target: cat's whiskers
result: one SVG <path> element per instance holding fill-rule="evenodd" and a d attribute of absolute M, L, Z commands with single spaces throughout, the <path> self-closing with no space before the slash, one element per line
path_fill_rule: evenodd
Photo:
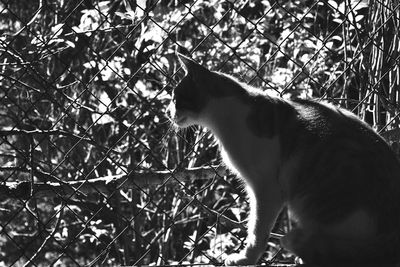
<path fill-rule="evenodd" d="M 179 128 L 173 123 L 172 119 L 168 118 L 161 122 L 161 124 L 168 124 L 168 126 L 167 130 L 163 136 L 162 137 L 160 141 L 163 144 L 161 152 L 162 150 L 163 154 L 164 152 L 168 153 L 169 148 L 168 145 L 171 138 L 171 135 L 176 135 L 179 130 Z"/>

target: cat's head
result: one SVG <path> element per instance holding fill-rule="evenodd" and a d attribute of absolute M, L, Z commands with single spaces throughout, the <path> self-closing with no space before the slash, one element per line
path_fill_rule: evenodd
<path fill-rule="evenodd" d="M 191 59 L 178 53 L 177 55 L 185 72 L 185 76 L 181 81 L 174 89 L 172 95 L 172 101 L 168 109 L 169 115 L 172 121 L 179 127 L 186 127 L 195 124 L 200 124 L 202 114 L 210 98 L 208 92 L 210 88 L 205 88 L 213 83 L 211 82 L 213 73 Z"/>
<path fill-rule="evenodd" d="M 227 75 L 212 71 L 211 71 L 187 57 L 177 53 L 180 62 L 185 71 L 185 76 L 173 91 L 172 97 L 172 101 L 168 109 L 168 112 L 171 119 L 178 127 L 187 127 L 196 124 L 207 126 L 207 122 L 208 111 L 212 109 L 209 105 L 211 100 L 228 96 L 233 94 L 236 81 Z"/>

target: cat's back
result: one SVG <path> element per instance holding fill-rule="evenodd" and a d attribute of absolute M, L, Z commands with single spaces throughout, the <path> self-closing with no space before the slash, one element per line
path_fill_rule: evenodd
<path fill-rule="evenodd" d="M 373 154 L 382 154 L 397 162 L 395 155 L 390 148 L 384 139 L 372 129 L 369 125 L 362 121 L 355 115 L 349 111 L 324 102 L 318 102 L 314 100 L 296 99 L 289 102 L 294 109 L 294 123 L 300 136 L 304 135 L 305 140 L 301 140 L 306 143 L 311 142 L 316 145 L 320 144 L 324 146 L 332 147 L 332 144 L 340 144 L 337 148 L 346 146 L 348 151 L 352 149 L 363 153 L 366 156 Z"/>
<path fill-rule="evenodd" d="M 307 198 L 303 204 L 312 212 L 311 216 L 322 222 L 334 221 L 342 218 L 352 210 L 363 207 L 370 209 L 383 214 L 387 215 L 386 219 L 391 218 L 390 209 L 399 208 L 400 196 L 400 165 L 395 155 L 386 142 L 370 127 L 348 111 L 335 107 L 331 105 L 310 100 L 294 100 L 289 102 L 294 111 L 290 120 L 292 125 L 291 134 L 287 132 L 283 134 L 282 146 L 286 149 L 286 158 L 298 158 L 298 168 L 295 175 L 290 184 L 290 196 L 295 199 L 300 196 Z M 393 222 L 400 222 L 397 217 Z"/>
<path fill-rule="evenodd" d="M 374 130 L 350 111 L 337 107 L 325 102 L 318 102 L 314 100 L 298 99 L 290 101 L 297 114 L 297 118 L 310 133 L 316 134 L 322 138 L 337 137 L 341 135 L 345 136 L 349 135 L 349 137 L 354 136 L 366 138 L 371 140 L 375 140 L 379 142 L 383 141 L 382 146 L 384 141 Z"/>
<path fill-rule="evenodd" d="M 400 180 L 400 164 L 395 154 L 385 140 L 368 125 L 351 112 L 323 102 L 319 102 L 312 100 L 304 100 L 297 99 L 290 102 L 295 111 L 295 115 L 294 123 L 297 130 L 296 133 L 299 139 L 297 144 L 301 150 L 307 150 L 310 156 L 314 155 L 313 161 L 317 164 L 321 160 L 329 167 L 329 162 L 352 165 L 356 166 L 361 169 L 368 170 L 382 178 L 387 176 L 399 178 L 388 178 L 391 179 Z"/>

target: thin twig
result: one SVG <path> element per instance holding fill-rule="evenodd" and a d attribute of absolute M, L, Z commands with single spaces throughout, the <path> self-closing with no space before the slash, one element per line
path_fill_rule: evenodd
<path fill-rule="evenodd" d="M 29 265 L 31 264 L 35 265 L 34 261 L 35 259 L 43 249 L 48 242 L 49 242 L 50 238 L 53 238 L 59 227 L 61 222 L 61 220 L 63 213 L 63 208 L 59 211 L 56 223 L 52 231 L 45 239 L 34 255 L 23 265 L 24 267 Z"/>

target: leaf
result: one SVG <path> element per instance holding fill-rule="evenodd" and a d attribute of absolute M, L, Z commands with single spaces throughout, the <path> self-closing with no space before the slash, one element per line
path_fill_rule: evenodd
<path fill-rule="evenodd" d="M 62 29 L 65 24 L 66 23 L 61 23 L 57 24 L 52 27 L 51 28 L 51 32 L 53 33 L 53 37 L 56 37 L 60 35 L 63 31 L 63 29 Z"/>
<path fill-rule="evenodd" d="M 338 10 L 338 6 L 339 7 L 337 2 L 334 0 L 329 0 L 328 3 L 330 6 L 336 10 Z"/>

